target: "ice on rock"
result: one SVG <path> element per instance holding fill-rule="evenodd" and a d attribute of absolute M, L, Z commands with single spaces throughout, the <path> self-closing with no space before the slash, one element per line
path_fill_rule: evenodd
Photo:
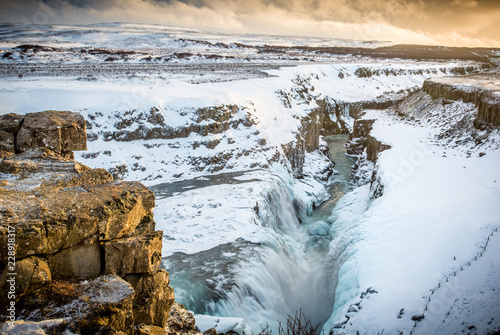
<path fill-rule="evenodd" d="M 308 234 L 311 235 L 327 236 L 329 233 L 330 227 L 327 222 L 321 221 L 316 221 L 309 225 L 307 229 Z"/>
<path fill-rule="evenodd" d="M 227 317 L 222 317 L 206 315 L 199 315 L 195 314 L 196 326 L 202 333 L 211 328 L 215 328 L 218 334 L 222 333 L 235 332 L 238 334 L 251 334 L 251 331 L 245 322 L 245 320 L 241 318 Z"/>

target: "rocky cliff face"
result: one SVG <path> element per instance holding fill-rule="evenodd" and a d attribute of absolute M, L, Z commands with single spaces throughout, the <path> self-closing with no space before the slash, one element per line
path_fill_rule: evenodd
<path fill-rule="evenodd" d="M 373 163 L 376 163 L 379 153 L 385 150 L 390 149 L 389 145 L 382 143 L 372 136 L 370 134 L 375 120 L 365 119 L 355 120 L 352 133 L 351 133 L 347 150 L 348 154 L 355 155 L 361 155 L 366 148 L 366 159 Z"/>
<path fill-rule="evenodd" d="M 353 131 L 350 136 L 347 146 L 347 150 L 348 154 L 358 156 L 358 160 L 353 167 L 351 179 L 354 184 L 359 185 L 370 183 L 371 197 L 373 199 L 377 198 L 383 195 L 383 187 L 377 174 L 376 163 L 379 155 L 382 151 L 390 149 L 391 146 L 381 142 L 374 137 L 370 135 L 375 120 L 371 119 L 359 119 L 354 122 Z"/>
<path fill-rule="evenodd" d="M 428 126 L 437 130 L 433 140 L 444 146 L 454 147 L 460 145 L 468 144 L 471 148 L 467 155 L 471 155 L 483 145 L 498 147 L 494 140 L 489 140 L 490 135 L 498 131 L 500 112 L 500 75 L 496 73 L 483 73 L 481 74 L 431 79 L 425 81 L 421 90 L 412 93 L 393 107 L 389 108 L 388 111 L 410 123 Z M 348 153 L 360 157 L 353 169 L 353 183 L 358 184 L 370 183 L 372 198 L 376 198 L 383 194 L 383 187 L 378 176 L 376 164 L 378 154 L 390 147 L 370 135 L 374 120 L 364 119 L 355 120 L 348 145 Z"/>
<path fill-rule="evenodd" d="M 57 333 L 67 330 L 77 333 L 110 333 L 133 334 L 135 329 L 164 329 L 170 317 L 170 310 L 174 302 L 174 292 L 170 286 L 168 273 L 159 268 L 161 258 L 162 232 L 156 231 L 152 213 L 155 202 L 154 194 L 140 183 L 115 180 L 105 169 L 91 169 L 72 160 L 72 150 L 86 149 L 85 121 L 77 113 L 48 111 L 21 116 L 12 114 L 3 116 L 0 122 L 3 158 L 0 163 L 0 295 L 4 301 L 15 306 L 15 312 L 1 316 L 6 323 L 1 330 L 8 333 L 34 328 Z M 14 318 L 24 320 L 14 322 Z"/>
<path fill-rule="evenodd" d="M 447 100 L 457 101 L 455 100 L 461 100 L 466 103 L 474 103 L 477 108 L 477 115 L 475 123 L 477 128 L 485 128 L 489 125 L 496 126 L 500 126 L 500 75 L 495 72 L 486 74 L 451 78 L 433 79 L 424 82 L 422 90 L 427 93 L 434 99 L 443 99 L 446 104 Z"/>
<path fill-rule="evenodd" d="M 183 138 L 188 137 L 192 132 L 204 136 L 211 134 L 219 134 L 231 129 L 236 129 L 241 124 L 246 127 L 250 127 L 253 123 L 249 115 L 244 113 L 244 107 L 233 105 L 222 105 L 197 109 L 193 114 L 194 118 L 188 123 L 182 126 L 177 127 L 173 127 L 167 123 L 158 108 L 154 107 L 147 111 L 138 111 L 134 110 L 120 115 L 120 120 L 114 123 L 114 130 L 109 131 L 102 125 L 92 121 L 97 116 L 91 115 L 91 119 L 88 125 L 92 131 L 91 140 L 101 137 L 106 141 L 116 140 L 117 141 L 131 141 L 143 139 L 166 139 Z M 242 116 L 234 117 L 238 112 Z"/>
<path fill-rule="evenodd" d="M 306 152 L 312 152 L 319 149 L 323 154 L 331 160 L 329 152 L 327 148 L 321 146 L 321 136 L 335 134 L 348 133 L 348 129 L 343 120 L 339 116 L 338 122 L 332 121 L 329 115 L 330 110 L 335 108 L 326 100 L 317 101 L 318 107 L 312 110 L 306 117 L 302 118 L 298 133 L 296 135 L 296 140 L 288 143 L 282 146 L 283 151 L 293 170 L 295 178 L 303 178 L 303 173 L 304 161 Z M 326 180 L 333 172 L 333 163 L 329 173 L 325 174 Z"/>
<path fill-rule="evenodd" d="M 32 148 L 42 147 L 47 148 L 56 153 L 64 157 L 73 158 L 72 151 L 77 150 L 86 150 L 86 128 L 85 121 L 82 116 L 78 114 L 58 111 L 47 111 L 38 113 L 30 113 L 25 116 L 14 114 L 8 114 L 0 116 L 0 150 L 5 152 L 16 153 L 20 153 L 28 150 Z"/>

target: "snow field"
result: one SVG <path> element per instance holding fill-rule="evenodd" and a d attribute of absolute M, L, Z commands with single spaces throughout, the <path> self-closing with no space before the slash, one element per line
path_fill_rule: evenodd
<path fill-rule="evenodd" d="M 446 139 L 440 143 L 433 138 L 443 129 L 403 122 L 390 114 L 381 112 L 369 112 L 366 118 L 377 118 L 371 135 L 392 147 L 380 154 L 377 164 L 379 177 L 384 189 L 383 197 L 371 201 L 364 185 L 339 203 L 334 213 L 332 229 L 335 235 L 340 232 L 343 236 L 332 241 L 330 262 L 337 266 L 335 259 L 343 248 L 347 248 L 338 273 L 335 310 L 323 330 L 330 331 L 335 325 L 344 329 L 334 328 L 334 333 L 379 332 L 394 334 L 399 332 L 410 333 L 415 322 L 410 317 L 424 313 L 426 300 L 432 289 L 450 273 L 459 269 L 479 252 L 484 241 L 489 234 L 500 226 L 500 189 L 497 183 L 500 160 L 500 152 L 485 145 L 474 150 L 475 154 L 469 156 L 471 149 L 468 145 L 449 147 Z M 353 219 L 346 219 L 357 200 L 360 204 L 372 201 L 367 210 Z M 495 316 L 495 310 L 485 310 L 482 299 L 476 299 L 474 309 L 483 311 L 487 315 Z M 493 289 L 500 287 L 500 280 L 488 280 L 490 292 L 483 297 L 486 304 Z M 360 294 L 370 288 L 377 291 L 360 299 Z M 477 283 L 469 282 L 473 290 L 484 277 L 478 276 Z M 488 143 L 498 141 L 498 134 L 492 134 Z M 446 320 L 443 324 L 456 327 L 456 323 Z M 476 153 L 483 150 L 487 153 L 482 158 Z M 348 198 L 358 197 L 349 203 Z M 486 327 L 483 319 L 482 324 L 476 326 Z M 491 268 L 494 274 L 499 270 Z M 466 313 L 461 310 L 453 313 Z"/>
<path fill-rule="evenodd" d="M 83 80 L 56 77 L 0 80 L 0 113 L 24 113 L 51 109 L 81 112 L 92 127 L 88 132 L 97 138 L 88 142 L 88 153 L 77 153 L 77 160 L 89 166 L 110 169 L 126 165 L 125 179 L 140 180 L 149 186 L 232 172 L 246 172 L 239 183 L 227 183 L 185 190 L 166 198 L 158 197 L 155 215 L 158 230 L 164 230 L 163 257 L 179 252 L 192 255 L 240 240 L 265 246 L 263 254 L 239 264 L 237 275 L 221 282 L 237 282 L 222 300 L 209 302 L 214 315 L 245 318 L 247 326 L 257 333 L 263 322 L 294 313 L 304 304 L 321 322 L 331 311 L 310 298 L 319 292 L 321 297 L 332 302 L 335 288 L 335 309 L 325 328 L 342 321 L 346 312 L 357 329 L 369 331 L 374 328 L 407 330 L 412 327 L 411 314 L 421 312 L 429 287 L 433 287 L 450 269 L 450 259 L 456 257 L 457 264 L 478 250 L 477 245 L 488 229 L 498 224 L 498 190 L 489 186 L 498 168 L 498 154 L 490 149 L 484 157 L 474 157 L 465 163 L 462 151 L 458 150 L 456 160 L 444 160 L 441 146 L 427 142 L 428 131 L 399 123 L 383 114 L 375 125 L 374 134 L 394 147 L 380 156 L 379 175 L 385 187 L 384 197 L 371 202 L 369 188 L 363 185 L 342 199 L 329 220 L 331 224 L 332 252 L 326 270 L 331 276 L 329 291 L 317 289 L 320 284 L 308 275 L 322 270 L 305 253 L 305 242 L 322 234 L 323 223 L 312 227 L 311 236 L 301 229 L 297 216 L 303 218 L 328 196 L 317 175 L 326 162 L 317 153 L 307 154 L 304 180 L 294 179 L 286 160 L 271 165 L 273 154 L 282 151 L 281 145 L 295 140 L 302 118 L 317 106 L 315 100 L 330 98 L 340 102 L 383 101 L 404 96 L 408 91 L 418 88 L 427 77 L 444 75 L 457 64 L 399 62 L 355 64 L 349 62 L 335 65 L 320 64 L 285 68 L 268 72 L 275 77 L 231 82 L 192 84 L 188 80 L 164 80 L 158 77 Z M 156 107 L 168 126 L 176 129 L 194 123 L 197 108 L 233 105 L 241 107 L 235 118 L 249 117 L 256 123 L 249 127 L 239 126 L 218 134 L 203 136 L 192 133 L 186 137 L 171 139 L 140 139 L 127 142 L 105 139 L 103 133 L 122 131 L 116 126 L 128 112 L 137 115 Z M 250 154 L 232 158 L 219 170 L 196 163 L 198 159 L 254 147 L 263 139 L 267 150 L 256 150 Z M 387 73 L 361 77 L 355 73 L 361 68 L 377 71 L 392 70 Z M 219 145 L 212 149 L 194 143 L 220 139 Z M 280 99 L 279 90 L 289 94 L 292 104 L 287 108 Z M 137 129 L 138 122 L 123 128 L 129 132 Z M 139 120 L 146 128 L 155 126 L 146 120 Z M 404 318 L 396 319 L 401 308 L 405 308 Z M 429 147 L 432 154 L 421 148 L 421 143 Z M 483 162 L 494 164 L 485 170 Z M 347 312 L 352 304 L 357 312 Z M 460 170 L 463 162 L 467 171 Z"/>

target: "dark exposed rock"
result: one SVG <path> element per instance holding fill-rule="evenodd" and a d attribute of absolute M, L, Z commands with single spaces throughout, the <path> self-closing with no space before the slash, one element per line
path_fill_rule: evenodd
<path fill-rule="evenodd" d="M 207 121 L 212 120 L 220 123 L 229 121 L 239 110 L 239 107 L 236 105 L 224 105 L 220 106 L 215 106 L 211 107 L 199 108 L 195 113 L 195 119 L 194 121 L 198 123 L 202 121 Z"/>
<path fill-rule="evenodd" d="M 282 146 L 283 151 L 286 157 L 290 163 L 294 174 L 294 177 L 299 178 L 303 178 L 303 168 L 305 156 L 305 149 L 304 140 L 297 136 L 298 138 L 296 141 L 288 143 Z"/>
<path fill-rule="evenodd" d="M 373 127 L 373 122 L 374 124 L 375 120 L 365 119 L 358 119 L 360 120 L 355 120 L 354 123 L 352 135 L 353 138 L 360 137 L 368 137 L 369 134 Z"/>
<path fill-rule="evenodd" d="M 50 267 L 54 275 L 60 278 L 70 278 L 74 277 L 87 278 L 96 278 L 101 272 L 101 252 L 97 234 L 80 241 L 77 245 L 61 249 L 60 251 L 49 254 L 46 256 L 50 265 Z M 64 237 L 64 235 L 53 234 L 53 238 Z M 85 228 L 83 224 L 81 228 Z"/>
<path fill-rule="evenodd" d="M 26 258 L 16 263 L 15 270 L 10 269 L 7 267 L 0 278 L 0 283 L 6 283 L 7 281 L 8 273 L 16 273 L 15 290 L 16 294 L 20 296 L 32 290 L 51 282 L 52 280 L 50 269 L 46 261 L 33 255 L 32 257 Z M 6 286 L 0 287 L 0 292 L 5 292 L 9 290 Z M 7 295 L 1 295 L 4 297 Z"/>
<path fill-rule="evenodd" d="M 354 124 L 353 129 L 347 150 L 347 153 L 353 155 L 360 155 L 366 148 L 367 158 L 368 160 L 375 163 L 377 159 L 379 153 L 385 150 L 390 149 L 390 146 L 382 143 L 373 137 L 369 135 L 373 127 L 374 120 L 364 119 L 355 120 Z"/>
<path fill-rule="evenodd" d="M 45 331 L 49 334 L 73 333 L 80 334 L 133 334 L 134 321 L 133 308 L 134 291 L 128 283 L 116 275 L 110 275 L 99 277 L 90 281 L 78 282 L 56 281 L 35 291 L 28 297 L 22 297 L 16 304 L 18 315 L 24 321 L 8 322 L 0 329 L 0 333 L 17 334 L 33 334 L 33 330 Z M 35 334 L 45 334 L 45 332 L 39 332 Z M 46 315 L 50 315 L 50 319 L 47 319 Z"/>
<path fill-rule="evenodd" d="M 0 216 L 2 220 L 2 227 L 15 227 L 18 237 L 16 241 L 18 248 L 17 257 L 22 258 L 35 254 L 50 254 L 67 249 L 95 243 L 132 235 L 145 216 L 151 215 L 151 211 L 154 206 L 154 194 L 140 184 L 132 182 L 110 182 L 110 176 L 101 169 L 84 171 L 82 176 L 77 170 L 60 170 L 60 163 L 74 163 L 54 154 L 46 156 L 50 163 L 56 167 L 54 175 L 45 175 L 45 182 L 41 183 L 35 179 L 26 178 L 18 180 L 14 185 L 8 184 L 0 189 L 0 197 L 3 201 Z M 34 171 L 42 170 L 48 174 L 47 165 L 42 164 L 42 168 L 38 167 L 39 161 L 24 161 Z M 5 229 L 0 234 L 0 239 L 4 244 L 7 237 Z M 3 248 L 0 252 L 0 262 L 7 260 Z M 1 169 L 10 158 L 6 158 L 0 165 Z M 96 184 L 97 180 L 105 181 L 105 184 Z M 25 215 L 19 215 L 15 213 L 25 213 Z"/>
<path fill-rule="evenodd" d="M 169 274 L 164 270 L 159 270 L 155 273 L 146 275 L 129 275 L 124 277 L 132 286 L 136 293 L 134 301 L 134 312 L 135 322 L 148 324 L 164 328 L 169 318 L 170 310 L 174 302 L 174 291 L 169 285 Z"/>
<path fill-rule="evenodd" d="M 338 122 L 333 122 L 330 118 L 329 114 L 333 108 L 330 102 L 325 100 L 318 100 L 317 103 L 319 107 L 311 111 L 308 116 L 302 118 L 300 127 L 295 141 L 281 145 L 286 157 L 290 163 L 296 178 L 302 178 L 304 161 L 306 152 L 311 152 L 320 149 L 320 136 L 333 134 L 344 133 L 348 132 L 344 121 L 338 118 Z M 327 157 L 330 157 L 327 151 L 323 150 Z"/>
<path fill-rule="evenodd" d="M 138 335 L 165 335 L 166 333 L 164 328 L 150 325 L 142 324 L 140 324 L 136 326 L 135 330 L 135 334 Z"/>
<path fill-rule="evenodd" d="M 88 136 L 94 139 L 100 136 L 106 141 L 116 140 L 117 141 L 131 141 L 143 139 L 169 139 L 187 137 L 193 132 L 205 136 L 209 134 L 218 134 L 232 128 L 236 128 L 241 124 L 246 127 L 250 127 L 254 124 L 249 115 L 238 117 L 233 117 L 244 108 L 234 105 L 223 105 L 196 109 L 194 113 L 192 123 L 179 127 L 173 127 L 167 123 L 158 108 L 153 108 L 148 111 L 129 111 L 120 116 L 120 121 L 113 124 L 117 130 L 109 131 L 101 130 L 97 127 L 92 126 L 93 132 Z"/>
<path fill-rule="evenodd" d="M 366 148 L 367 154 L 367 159 L 373 162 L 376 162 L 379 154 L 380 153 L 385 150 L 389 149 L 392 147 L 390 145 L 384 144 L 379 141 L 373 137 L 369 135 L 367 142 Z"/>
<path fill-rule="evenodd" d="M 22 334 L 60 334 L 68 329 L 68 323 L 65 319 L 61 318 L 62 319 L 54 319 L 35 322 L 20 320 L 10 323 L 5 323 L 0 329 L 0 333 L 3 334 L 21 335 Z"/>
<path fill-rule="evenodd" d="M 84 165 L 67 158 L 63 157 L 56 153 L 46 148 L 36 148 L 34 149 L 30 149 L 20 154 L 6 157 L 0 163 L 0 172 L 2 173 L 20 175 L 26 175 L 36 173 L 79 173 L 88 170 L 88 167 L 84 166 Z"/>
<path fill-rule="evenodd" d="M 157 272 L 161 261 L 161 254 L 162 232 L 156 231 L 137 236 L 104 242 L 104 256 L 106 260 L 104 269 L 105 273 L 113 273 L 121 275 L 126 274 L 151 274 Z"/>
<path fill-rule="evenodd" d="M 373 166 L 377 161 L 379 154 L 383 151 L 391 148 L 391 146 L 383 143 L 370 135 L 375 120 L 365 119 L 361 119 L 359 120 L 355 120 L 352 133 L 348 142 L 347 153 L 353 155 L 358 155 L 359 157 L 356 163 L 353 167 L 351 179 L 353 183 L 360 185 L 370 183 L 370 198 L 375 199 L 380 197 L 383 195 L 384 187 L 379 177 L 377 167 L 366 170 L 366 166 Z M 371 176 L 367 173 L 371 171 Z"/>
<path fill-rule="evenodd" d="M 128 283 L 116 275 L 100 276 L 85 286 L 83 293 L 88 297 L 87 300 L 91 306 L 90 312 L 86 317 L 79 321 L 82 334 L 92 332 L 106 334 L 120 332 L 124 334 L 134 334 L 134 315 L 132 310 L 134 298 L 134 291 Z"/>
<path fill-rule="evenodd" d="M 372 294 L 377 294 L 378 292 L 374 289 L 371 287 L 369 287 L 369 289 L 368 287 L 364 293 L 363 291 L 360 295 L 361 300 L 362 299 L 366 296 Z"/>
<path fill-rule="evenodd" d="M 28 44 L 22 44 L 24 45 L 20 45 L 13 48 L 13 50 L 24 53 L 28 52 L 32 52 L 36 53 L 42 51 L 46 51 L 44 52 L 50 51 L 54 51 L 58 50 L 56 48 L 38 45 Z"/>
<path fill-rule="evenodd" d="M 17 134 L 21 126 L 24 119 L 24 116 L 12 113 L 8 114 L 0 115 L 0 151 L 4 151 L 14 153 L 15 151 L 15 142 Z"/>

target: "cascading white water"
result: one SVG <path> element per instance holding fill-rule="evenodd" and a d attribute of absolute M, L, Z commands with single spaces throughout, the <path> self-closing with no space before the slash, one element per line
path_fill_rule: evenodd
<path fill-rule="evenodd" d="M 313 325 L 322 324 L 330 317 L 333 307 L 333 290 L 330 286 L 324 271 L 330 238 L 329 234 L 317 235 L 309 229 L 318 220 L 325 220 L 330 214 L 335 202 L 327 204 L 325 208 L 316 209 L 310 216 L 298 212 L 309 206 L 294 194 L 290 176 L 278 170 L 272 177 L 267 180 L 266 192 L 259 203 L 257 224 L 262 226 L 261 242 L 255 243 L 241 240 L 234 243 L 220 245 L 212 249 L 191 255 L 175 254 L 165 259 L 163 265 L 171 274 L 171 281 L 176 293 L 176 300 L 184 304 L 196 313 L 228 317 L 241 317 L 256 335 L 266 324 L 277 333 L 278 321 L 284 322 L 288 315 L 295 315 L 300 309 Z M 345 185 L 345 176 L 351 172 L 347 172 L 337 178 Z M 346 139 L 345 135 L 342 140 L 335 142 L 334 146 L 342 146 Z M 342 191 L 343 187 L 333 187 L 332 192 Z M 298 217 L 304 219 L 300 223 Z M 351 168 L 346 162 L 345 167 Z"/>
<path fill-rule="evenodd" d="M 244 318 L 252 327 L 255 332 L 268 322 L 272 329 L 276 327 L 277 320 L 284 321 L 287 315 L 293 315 L 300 310 L 311 319 L 312 323 L 320 323 L 326 319 L 331 311 L 332 305 L 327 298 L 328 292 L 322 273 L 324 255 L 308 252 L 306 245 L 310 238 L 301 227 L 295 213 L 293 197 L 284 181 L 276 177 L 269 197 L 266 198 L 264 211 L 271 212 L 271 218 L 262 223 L 268 226 L 267 240 L 259 247 L 259 253 L 239 263 L 234 279 L 234 285 L 222 301 L 218 302 L 210 312 L 216 315 L 237 316 Z"/>
<path fill-rule="evenodd" d="M 284 321 L 287 315 L 293 315 L 300 310 L 316 324 L 324 322 L 331 312 L 332 303 L 328 298 L 328 291 L 322 273 L 325 250 L 320 251 L 308 247 L 317 237 L 309 236 L 298 220 L 291 190 L 284 179 L 276 174 L 269 182 L 269 191 L 260 206 L 260 216 L 264 232 L 261 244 L 240 241 L 229 245 L 222 245 L 207 251 L 191 255 L 177 254 L 165 259 L 164 266 L 171 272 L 171 281 L 176 293 L 177 300 L 186 305 L 196 313 L 243 318 L 256 334 L 268 323 L 273 330 L 277 328 L 277 321 Z"/>

